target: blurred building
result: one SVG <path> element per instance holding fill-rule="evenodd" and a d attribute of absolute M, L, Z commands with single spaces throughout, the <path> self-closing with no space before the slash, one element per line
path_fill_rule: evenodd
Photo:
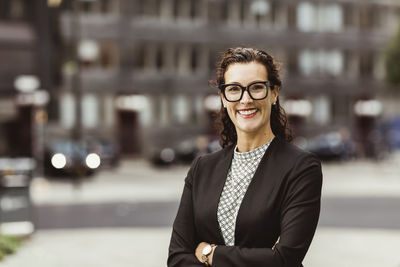
<path fill-rule="evenodd" d="M 151 147 L 161 147 L 197 134 L 213 134 L 211 118 L 214 110 L 220 108 L 216 89 L 209 86 L 208 81 L 214 77 L 215 64 L 219 53 L 231 46 L 254 46 L 265 49 L 281 62 L 284 81 L 282 92 L 286 108 L 297 135 L 308 136 L 345 127 L 354 135 L 373 124 L 376 117 L 382 114 L 381 103 L 375 101 L 377 95 L 384 94 L 389 90 L 384 81 L 384 60 L 382 52 L 388 40 L 396 31 L 400 22 L 400 2 L 376 0 L 313 0 L 305 1 L 283 0 L 78 0 L 61 3 L 60 29 L 64 45 L 62 68 L 63 86 L 59 93 L 59 121 L 55 125 L 59 132 L 68 133 L 75 130 L 77 126 L 82 134 L 99 138 L 115 137 L 124 153 L 149 152 Z"/>
<path fill-rule="evenodd" d="M 19 84 L 24 88 L 29 87 L 33 90 L 43 89 L 52 94 L 59 79 L 59 72 L 56 61 L 52 54 L 53 48 L 57 43 L 52 30 L 57 29 L 55 16 L 45 0 L 32 1 L 28 0 L 1 0 L 0 5 L 0 132 L 0 154 L 32 156 L 34 144 L 34 116 L 32 92 L 21 97 L 22 93 L 17 91 Z M 26 75 L 33 85 L 26 84 L 27 79 L 22 79 L 18 84 L 16 80 Z M 57 112 L 57 104 L 52 102 L 50 109 Z"/>

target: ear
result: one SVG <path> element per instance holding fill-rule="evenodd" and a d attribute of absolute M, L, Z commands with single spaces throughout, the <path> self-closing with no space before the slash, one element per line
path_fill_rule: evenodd
<path fill-rule="evenodd" d="M 227 102 L 224 97 L 222 93 L 221 92 L 220 90 L 218 93 L 221 99 L 223 106 L 226 107 L 227 106 Z"/>
<path fill-rule="evenodd" d="M 277 100 L 279 95 L 279 91 L 280 87 L 276 85 L 274 85 L 274 90 L 271 90 L 271 92 L 272 98 L 271 98 L 274 104 Z"/>

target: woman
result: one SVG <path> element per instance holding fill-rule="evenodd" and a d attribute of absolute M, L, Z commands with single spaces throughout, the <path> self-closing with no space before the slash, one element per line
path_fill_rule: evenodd
<path fill-rule="evenodd" d="M 168 267 L 189 267 L 209 265 L 219 267 L 256 267 L 301 266 L 314 234 L 319 217 L 322 180 L 321 165 L 315 156 L 288 143 L 292 140 L 284 113 L 279 104 L 279 92 L 281 85 L 278 69 L 272 57 L 263 51 L 251 48 L 236 48 L 225 51 L 217 69 L 217 83 L 223 105 L 220 112 L 222 124 L 221 135 L 222 150 L 197 158 L 192 165 L 185 180 L 184 190 L 178 212 L 174 222 L 169 251 Z"/>

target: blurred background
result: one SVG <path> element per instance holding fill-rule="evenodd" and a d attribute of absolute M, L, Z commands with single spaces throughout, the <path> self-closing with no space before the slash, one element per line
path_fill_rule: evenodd
<path fill-rule="evenodd" d="M 196 156 L 220 149 L 214 118 L 221 105 L 217 90 L 208 83 L 214 78 L 217 59 L 227 47 L 252 46 L 266 50 L 280 63 L 283 80 L 280 97 L 295 134 L 295 144 L 318 155 L 323 160 L 324 184 L 320 225 L 305 261 L 306 266 L 400 266 L 400 258 L 396 252 L 400 242 L 400 88 L 400 1 L 392 0 L 152 0 L 0 0 L 0 261 L 1 266 L 165 266 L 171 228 L 189 165 Z M 15 254 L 5 257 L 8 252 L 1 251 L 1 236 L 27 236 Z"/>

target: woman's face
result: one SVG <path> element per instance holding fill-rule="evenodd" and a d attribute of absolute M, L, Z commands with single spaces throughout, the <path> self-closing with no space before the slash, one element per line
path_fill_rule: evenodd
<path fill-rule="evenodd" d="M 253 100 L 249 95 L 247 91 L 245 91 L 241 100 L 236 102 L 228 102 L 220 92 L 223 103 L 227 110 L 229 116 L 235 126 L 238 136 L 245 133 L 258 134 L 263 134 L 271 132 L 270 122 L 271 105 L 277 100 L 278 94 L 278 89 L 276 86 L 274 90 L 268 89 L 268 96 L 261 100 Z M 236 83 L 242 86 L 246 86 L 251 83 L 257 81 L 268 81 L 268 74 L 265 66 L 260 63 L 254 61 L 249 63 L 236 63 L 229 65 L 224 75 L 225 83 L 226 84 Z"/>

